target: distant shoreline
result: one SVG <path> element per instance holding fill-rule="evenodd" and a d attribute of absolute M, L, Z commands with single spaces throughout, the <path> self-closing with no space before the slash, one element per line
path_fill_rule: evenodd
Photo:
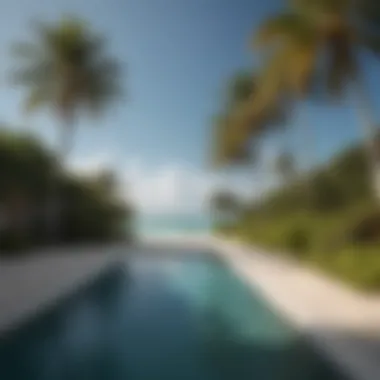
<path fill-rule="evenodd" d="M 163 236 L 196 235 L 208 233 L 211 229 L 211 219 L 208 215 L 202 214 L 195 215 L 153 215 L 141 216 L 137 222 L 136 231 L 138 235 L 147 236 Z"/>

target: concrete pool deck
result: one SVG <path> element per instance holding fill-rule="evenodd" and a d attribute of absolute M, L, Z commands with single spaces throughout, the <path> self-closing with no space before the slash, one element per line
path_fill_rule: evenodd
<path fill-rule="evenodd" d="M 124 250 L 121 246 L 103 247 L 85 247 L 84 248 L 45 250 L 37 254 L 13 260 L 0 258 L 0 334 L 16 326 L 58 298 L 71 292 L 95 276 L 107 266 L 118 260 L 124 259 Z"/>
<path fill-rule="evenodd" d="M 380 297 L 361 294 L 338 283 L 310 269 L 264 253 L 242 244 L 224 241 L 214 238 L 213 243 L 214 249 L 219 252 L 240 277 L 249 285 L 255 288 L 259 288 L 278 313 L 282 315 L 295 327 L 310 340 L 315 347 L 340 368 L 342 372 L 350 378 L 360 380 L 378 380 L 380 376 Z"/>
<path fill-rule="evenodd" d="M 144 239 L 139 246 L 129 248 L 125 245 L 77 249 L 72 253 L 68 249 L 54 252 L 46 251 L 34 256 L 14 261 L 0 259 L 0 334 L 64 294 L 71 292 L 111 264 L 125 259 L 128 249 L 136 252 L 154 247 L 165 249 L 165 247 L 199 251 L 211 249 L 227 262 L 239 277 L 255 290 L 259 288 L 277 312 L 285 317 L 294 326 L 304 334 L 335 363 L 340 366 L 355 380 L 378 380 L 380 376 L 380 297 L 361 295 L 307 268 L 258 251 L 239 243 L 229 242 L 205 235 L 189 236 L 177 236 Z"/>

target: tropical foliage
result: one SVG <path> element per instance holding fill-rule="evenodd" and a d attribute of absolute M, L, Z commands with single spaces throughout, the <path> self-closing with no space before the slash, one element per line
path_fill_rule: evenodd
<path fill-rule="evenodd" d="M 29 112 L 34 111 L 42 107 L 47 107 L 54 110 L 64 123 L 62 129 L 69 129 L 82 111 L 98 114 L 112 101 L 121 95 L 120 78 L 120 70 L 116 60 L 107 56 L 105 40 L 91 30 L 84 22 L 74 18 L 63 19 L 59 24 L 38 24 L 35 28 L 35 41 L 18 43 L 13 46 L 13 52 L 17 59 L 16 63 L 18 67 L 14 74 L 15 81 L 26 88 L 28 94 L 25 104 L 25 110 Z"/>
<path fill-rule="evenodd" d="M 74 133 L 74 124 L 79 116 L 84 112 L 94 115 L 98 115 L 116 99 L 121 95 L 119 67 L 115 59 L 108 56 L 104 39 L 95 33 L 83 21 L 73 18 L 66 18 L 57 24 L 36 24 L 35 29 L 34 41 L 15 44 L 12 50 L 17 57 L 16 63 L 19 67 L 14 74 L 15 82 L 25 87 L 27 92 L 25 111 L 30 112 L 43 107 L 52 109 L 61 122 L 59 130 L 58 162 L 63 163 L 72 148 Z M 60 235 L 60 214 L 64 208 L 60 194 L 60 189 L 55 178 L 51 177 L 51 196 L 47 203 L 51 220 L 52 234 Z"/>
<path fill-rule="evenodd" d="M 278 91 L 297 98 L 309 96 L 313 96 L 317 91 L 322 92 L 327 100 L 334 98 L 341 99 L 348 91 L 356 98 L 356 107 L 362 119 L 362 125 L 368 153 L 370 166 L 373 173 L 372 180 L 377 195 L 380 195 L 380 184 L 378 180 L 380 169 L 376 144 L 377 130 L 363 76 L 361 69 L 360 55 L 363 49 L 376 55 L 380 50 L 380 33 L 378 29 L 373 27 L 373 21 L 364 5 L 370 6 L 371 1 L 358 2 L 353 2 L 346 0 L 292 0 L 287 10 L 266 20 L 255 35 L 255 45 L 262 49 L 267 56 L 266 66 L 272 68 L 272 73 L 262 83 L 262 88 L 258 93 L 266 94 L 268 88 L 273 88 L 273 81 Z M 257 101 L 261 103 L 260 94 Z"/>
<path fill-rule="evenodd" d="M 380 250 L 380 215 L 377 211 L 380 192 L 380 167 L 379 130 L 374 118 L 370 96 L 367 91 L 365 73 L 362 67 L 362 56 L 370 56 L 377 59 L 380 52 L 380 6 L 373 0 L 362 0 L 355 2 L 344 0 L 288 0 L 282 10 L 265 20 L 254 34 L 252 44 L 254 52 L 262 58 L 260 65 L 247 74 L 246 80 L 255 86 L 243 86 L 240 73 L 232 82 L 242 89 L 241 96 L 228 96 L 214 126 L 214 152 L 218 153 L 220 167 L 259 162 L 258 151 L 264 140 L 280 127 L 284 137 L 294 128 L 291 117 L 306 100 L 330 103 L 352 99 L 360 117 L 364 144 L 346 151 L 322 167 L 308 167 L 308 172 L 298 174 L 298 166 L 293 153 L 285 148 L 279 155 L 274 166 L 281 179 L 281 186 L 245 208 L 236 224 L 219 226 L 221 231 L 246 239 L 251 242 L 297 255 L 301 259 L 313 262 L 355 284 L 368 287 L 380 287 L 380 260 L 374 257 L 372 253 Z M 310 139 L 304 143 L 309 153 L 313 148 Z M 302 128 L 307 129 L 312 126 L 304 122 Z M 274 115 L 282 117 L 272 119 Z"/>
<path fill-rule="evenodd" d="M 252 73 L 242 71 L 233 76 L 228 84 L 225 97 L 226 99 L 223 104 L 223 110 L 215 119 L 213 125 L 213 165 L 218 168 L 233 165 L 244 165 L 250 163 L 255 163 L 258 158 L 256 153 L 255 146 L 260 138 L 272 131 L 278 130 L 282 127 L 284 127 L 287 114 L 287 109 L 284 102 L 277 102 L 267 103 L 266 107 L 259 113 L 252 106 L 253 99 L 256 98 L 259 78 L 256 79 Z"/>
<path fill-rule="evenodd" d="M 239 198 L 236 195 L 229 191 L 225 190 L 224 191 L 220 190 L 220 191 L 214 193 L 210 200 L 211 208 L 212 213 L 214 217 L 214 224 L 220 227 L 223 226 L 225 227 L 231 224 L 231 222 L 234 222 L 239 215 L 243 205 Z"/>
<path fill-rule="evenodd" d="M 62 189 L 62 195 L 65 201 L 65 209 L 62 218 L 62 238 L 64 242 L 97 241 L 122 238 L 131 232 L 128 228 L 128 224 L 134 215 L 129 205 L 117 198 L 114 193 L 117 183 L 115 179 L 111 187 L 109 181 L 110 173 L 100 173 L 85 179 L 64 173 L 58 165 L 54 153 L 45 148 L 39 141 L 31 136 L 3 131 L 0 135 L 0 169 L 2 174 L 0 182 L 0 201 L 1 221 L 0 230 L 0 249 L 3 253 L 8 249 L 20 248 L 47 243 L 47 226 L 48 222 L 43 206 L 49 194 L 50 175 L 53 171 Z"/>
<path fill-rule="evenodd" d="M 251 149 L 257 147 L 263 136 L 275 126 L 284 126 L 297 101 L 317 96 L 325 100 L 342 99 L 348 93 L 352 94 L 356 100 L 356 107 L 362 119 L 362 125 L 372 174 L 371 178 L 376 194 L 380 195 L 380 167 L 377 140 L 378 130 L 372 113 L 370 101 L 361 69 L 360 55 L 363 50 L 379 55 L 380 49 L 380 32 L 375 15 L 378 8 L 369 0 L 354 2 L 343 0 L 291 0 L 286 9 L 264 21 L 254 36 L 254 49 L 263 55 L 263 67 L 245 77 L 239 74 L 234 79 L 227 102 L 214 127 L 215 145 L 214 149 L 220 165 L 241 164 L 252 160 Z M 289 152 L 284 151 L 284 156 L 289 157 Z M 257 161 L 257 154 L 252 157 Z M 234 93 L 235 88 L 241 90 Z"/>
<path fill-rule="evenodd" d="M 331 160 L 328 164 L 316 169 L 310 175 L 311 186 L 300 188 L 297 181 L 289 183 L 245 207 L 237 221 L 227 226 L 220 226 L 219 231 L 225 234 L 240 238 L 253 244 L 268 248 L 272 252 L 281 252 L 322 268 L 327 271 L 358 287 L 369 289 L 380 289 L 380 258 L 377 254 L 380 250 L 380 215 L 369 182 L 370 173 L 364 148 L 352 147 Z"/>

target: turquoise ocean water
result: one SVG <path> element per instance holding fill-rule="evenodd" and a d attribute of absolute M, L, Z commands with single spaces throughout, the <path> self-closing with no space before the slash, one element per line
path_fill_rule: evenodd
<path fill-rule="evenodd" d="M 211 224 L 211 218 L 207 215 L 145 215 L 138 217 L 136 225 L 137 234 L 146 235 L 181 234 L 191 234 L 206 233 L 210 230 Z"/>

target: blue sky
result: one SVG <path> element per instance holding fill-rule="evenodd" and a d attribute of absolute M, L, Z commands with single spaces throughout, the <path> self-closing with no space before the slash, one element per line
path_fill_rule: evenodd
<path fill-rule="evenodd" d="M 114 166 L 128 183 L 129 191 L 133 193 L 146 212 L 171 210 L 175 211 L 194 210 L 217 179 L 207 174 L 205 167 L 211 117 L 218 110 L 224 82 L 238 69 L 253 66 L 258 60 L 249 49 L 249 37 L 263 18 L 281 8 L 281 0 L 253 1 L 249 0 L 56 0 L 3 0 L 2 5 L 0 41 L 0 73 L 6 73 L 14 63 L 9 55 L 9 46 L 14 41 L 29 39 L 30 22 L 33 18 L 56 21 L 64 12 L 75 13 L 89 21 L 94 28 L 108 37 L 110 52 L 118 57 L 127 72 L 123 80 L 129 94 L 129 100 L 115 107 L 98 122 L 83 119 L 79 122 L 75 148 L 71 157 L 71 165 L 83 169 L 103 164 Z M 311 125 L 315 137 L 313 159 L 323 160 L 340 146 L 355 140 L 359 137 L 354 113 L 347 107 L 327 107 L 306 105 L 306 110 L 297 114 L 304 123 Z M 7 85 L 5 74 L 0 82 L 0 114 L 4 122 L 20 127 L 25 124 L 20 109 L 23 92 Z M 236 175 L 230 182 L 247 193 L 260 191 L 272 182 L 269 175 L 254 175 L 252 168 L 244 176 Z M 42 113 L 28 121 L 28 126 L 50 143 L 54 142 L 56 121 L 50 116 Z M 298 137 L 293 140 L 294 148 L 300 155 L 309 153 L 305 141 L 298 130 Z M 380 77 L 380 70 L 366 59 L 366 69 L 369 77 Z M 270 157 L 279 147 L 270 140 L 263 149 Z M 374 91 L 377 86 L 371 81 Z"/>

